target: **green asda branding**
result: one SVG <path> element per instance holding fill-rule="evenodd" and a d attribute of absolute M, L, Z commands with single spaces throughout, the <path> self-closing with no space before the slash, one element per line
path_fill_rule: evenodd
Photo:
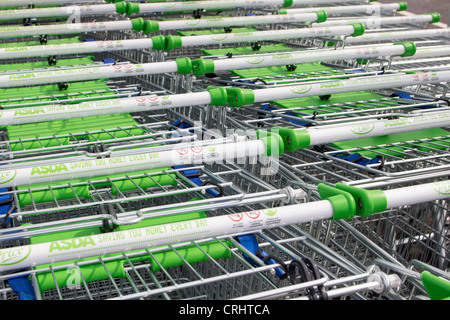
<path fill-rule="evenodd" d="M 448 182 L 440 182 L 435 184 L 433 188 L 435 189 L 438 194 L 443 195 L 450 195 L 450 182 L 446 181 Z"/>
<path fill-rule="evenodd" d="M 5 48 L 5 52 L 19 52 L 28 51 L 28 48 L 26 47 L 17 47 L 15 48 Z"/>
<path fill-rule="evenodd" d="M 12 79 L 25 79 L 34 78 L 37 76 L 33 73 L 25 73 L 23 74 L 11 74 L 9 77 L 10 81 Z"/>
<path fill-rule="evenodd" d="M 262 63 L 265 59 L 264 57 L 248 57 L 250 58 L 246 58 L 246 60 L 248 64 L 252 64 L 253 65 Z"/>
<path fill-rule="evenodd" d="M 29 255 L 31 251 L 31 249 L 28 245 L 24 247 L 15 247 L 1 250 L 0 253 L 0 266 L 4 266 L 13 265 L 21 262 L 26 259 Z"/>
<path fill-rule="evenodd" d="M 194 26 L 199 24 L 201 20 L 199 19 L 195 19 L 193 20 L 189 20 L 185 21 L 185 24 L 189 26 Z"/>
<path fill-rule="evenodd" d="M 29 109 L 17 110 L 14 112 L 14 116 L 21 116 L 34 115 L 42 113 L 45 114 L 45 110 L 42 108 L 32 108 L 34 109 Z"/>
<path fill-rule="evenodd" d="M 222 41 L 226 39 L 228 35 L 226 34 L 217 34 L 219 35 L 215 35 L 211 36 L 211 40 L 216 41 Z"/>
<path fill-rule="evenodd" d="M 15 170 L 8 170 L 4 171 L 0 171 L 0 184 L 4 184 L 8 182 L 9 182 L 14 179 L 17 174 L 17 171 Z"/>
<path fill-rule="evenodd" d="M 65 251 L 75 249 L 85 248 L 89 246 L 95 246 L 95 242 L 94 241 L 91 237 L 87 236 L 87 237 L 71 239 L 67 240 L 56 241 L 51 243 L 50 246 L 49 252 L 58 251 Z"/>
<path fill-rule="evenodd" d="M 266 209 L 261 211 L 268 216 L 272 217 L 272 216 L 276 215 L 277 211 L 277 209 L 273 209 L 274 208 L 270 209 Z"/>
<path fill-rule="evenodd" d="M 289 87 L 289 90 L 296 94 L 304 94 L 309 92 L 312 88 L 312 86 L 310 85 L 296 85 L 298 86 L 293 86 Z"/>
<path fill-rule="evenodd" d="M 282 60 L 292 58 L 294 58 L 294 55 L 292 54 L 278 54 L 280 55 L 275 55 L 271 58 L 274 60 Z"/>
<path fill-rule="evenodd" d="M 175 2 L 166 2 L 161 5 L 166 8 L 171 8 L 177 5 L 176 4 Z"/>
<path fill-rule="evenodd" d="M 31 175 L 36 175 L 47 174 L 58 173 L 62 171 L 68 172 L 69 170 L 65 164 L 61 164 L 59 165 L 51 165 L 47 166 L 33 167 L 31 171 Z"/>
<path fill-rule="evenodd" d="M 350 127 L 351 132 L 357 135 L 364 135 L 369 133 L 373 131 L 375 127 L 375 125 L 373 124 L 360 124 L 358 125 L 354 125 Z"/>

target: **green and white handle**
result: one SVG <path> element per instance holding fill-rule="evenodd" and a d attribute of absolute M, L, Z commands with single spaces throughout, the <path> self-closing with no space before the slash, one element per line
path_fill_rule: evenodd
<path fill-rule="evenodd" d="M 323 200 L 268 209 L 243 212 L 221 216 L 177 222 L 123 231 L 118 231 L 102 234 L 8 248 L 0 250 L 0 272 L 7 272 L 41 265 L 124 252 L 198 240 L 255 232 L 271 228 L 314 221 L 330 219 L 352 219 L 356 214 L 363 217 L 405 204 L 413 204 L 450 198 L 450 180 L 434 183 L 386 191 L 378 190 L 365 190 L 338 183 L 335 187 L 322 184 L 318 184 L 318 190 Z"/>
<path fill-rule="evenodd" d="M 250 26 L 266 24 L 296 23 L 311 22 L 321 23 L 327 19 L 327 14 L 323 11 L 317 11 L 312 13 L 290 14 L 264 15 L 228 17 L 214 17 L 195 19 L 173 20 L 158 21 L 154 20 L 149 20 L 145 21 L 144 33 L 147 33 L 163 31 L 174 31 L 200 29 Z"/>
<path fill-rule="evenodd" d="M 125 2 L 119 2 L 115 4 L 86 5 L 54 7 L 25 9 L 4 10 L 0 10 L 0 20 L 12 20 L 28 18 L 37 18 L 60 17 L 65 17 L 78 16 L 76 17 L 99 15 L 109 15 L 121 11 L 125 14 L 126 6 Z"/>
<path fill-rule="evenodd" d="M 174 73 L 187 74 L 191 72 L 192 68 L 192 64 L 190 58 L 178 58 L 172 61 L 136 64 L 101 65 L 97 66 L 80 68 L 69 68 L 65 69 L 20 73 L 9 73 L 0 75 L 0 88 L 16 87 L 20 87 L 32 85 L 51 84 L 55 83 L 91 80 L 106 78 L 128 77 L 132 76 L 167 73 Z"/>
<path fill-rule="evenodd" d="M 280 135 L 284 141 L 284 150 L 292 151 L 313 146 L 363 138 L 375 137 L 393 134 L 450 126 L 450 112 L 437 112 L 420 116 L 404 117 L 397 119 L 388 120 L 366 121 L 354 124 L 348 124 L 333 126 L 325 126 L 313 127 L 306 129 L 287 129 L 274 127 L 272 131 Z"/>
<path fill-rule="evenodd" d="M 407 9 L 407 2 L 400 2 L 398 3 L 391 3 L 375 5 L 351 5 L 323 7 L 305 8 L 296 8 L 280 9 L 279 13 L 284 14 L 282 13 L 291 14 L 298 13 L 311 12 L 315 10 L 324 10 L 329 16 L 336 15 L 346 14 L 350 15 L 359 14 L 370 14 L 382 12 L 397 11 L 403 11 Z"/>
<path fill-rule="evenodd" d="M 208 105 L 223 106 L 227 104 L 228 97 L 225 88 L 217 87 L 209 87 L 206 91 L 169 95 L 144 95 L 136 97 L 92 101 L 75 104 L 61 105 L 49 105 L 36 107 L 11 109 L 0 110 L 0 126 L 13 125 L 77 118 L 89 116 L 98 116 L 102 115 L 160 110 L 170 108 L 188 107 L 194 105 Z"/>
<path fill-rule="evenodd" d="M 283 7 L 287 7 L 291 5 L 293 0 L 266 0 L 262 1 L 252 0 L 219 0 L 215 1 L 208 0 L 204 1 L 178 1 L 166 2 L 144 3 L 128 3 L 127 12 L 128 16 L 135 13 L 143 14 L 141 13 L 170 12 L 191 11 L 200 9 L 205 10 L 220 10 L 240 8 L 251 9 L 272 7 L 274 8 Z"/>
<path fill-rule="evenodd" d="M 322 27 L 291 29 L 277 30 L 230 33 L 226 33 L 210 35 L 184 36 L 166 36 L 165 38 L 167 51 L 178 48 L 194 46 L 217 45 L 221 44 L 242 43 L 260 41 L 295 39 L 315 37 L 349 36 L 357 37 L 363 34 L 365 30 L 363 24 L 356 24 L 352 25 L 346 25 L 335 27 Z"/>
<path fill-rule="evenodd" d="M 194 75 L 203 75 L 209 73 L 224 71 L 268 67 L 317 62 L 321 62 L 350 59 L 364 59 L 380 57 L 407 56 L 413 56 L 416 51 L 416 45 L 412 42 L 408 42 L 389 45 L 360 47 L 348 47 L 341 49 L 331 49 L 308 51 L 310 50 L 284 52 L 272 54 L 259 54 L 240 58 L 214 59 L 197 59 L 192 61 Z"/>
<path fill-rule="evenodd" d="M 271 152 L 277 152 L 281 148 L 278 144 L 282 143 L 281 138 L 275 135 L 271 135 L 254 140 L 203 146 L 199 145 L 181 146 L 174 146 L 172 150 L 139 154 L 126 156 L 64 163 L 61 162 L 53 165 L 33 166 L 23 168 L 0 171 L 0 187 L 10 187 L 37 184 L 72 179 L 95 177 L 101 175 L 109 175 L 128 172 L 131 170 L 146 170 L 183 165 L 189 165 L 209 163 L 220 163 L 254 156 L 271 155 Z"/>
<path fill-rule="evenodd" d="M 347 38 L 345 43 L 351 44 L 358 43 L 362 43 L 386 41 L 390 42 L 395 41 L 400 41 L 413 39 L 428 38 L 450 37 L 450 28 L 436 28 L 434 29 L 422 29 L 416 30 L 398 31 L 376 32 L 365 33 L 359 37 L 355 38 Z"/>
<path fill-rule="evenodd" d="M 0 27 L 0 38 L 12 38 L 34 36 L 49 35 L 72 34 L 76 34 L 90 32 L 119 31 L 124 30 L 134 30 L 138 32 L 143 30 L 144 26 L 144 20 L 141 18 L 135 18 L 137 19 L 110 21 L 75 23 L 66 23 L 46 25 L 30 26 L 9 25 Z"/>
<path fill-rule="evenodd" d="M 410 74 L 400 73 L 385 75 L 360 77 L 352 79 L 329 81 L 307 84 L 295 85 L 253 90 L 249 89 L 236 90 L 231 88 L 226 91 L 228 91 L 229 105 L 233 107 L 239 107 L 245 105 L 250 105 L 255 103 L 314 96 L 323 96 L 332 94 L 354 92 L 368 90 L 377 90 L 428 84 L 446 83 L 450 81 L 450 71 L 436 71 L 438 72 L 415 73 Z"/>
<path fill-rule="evenodd" d="M 89 41 L 74 43 L 53 44 L 16 47 L 4 48 L 0 48 L 0 59 L 14 59 L 34 57 L 47 57 L 51 55 L 59 56 L 60 55 L 93 53 L 123 50 L 137 50 L 141 49 L 154 50 L 160 50 L 164 49 L 164 36 L 155 36 L 150 38 L 131 39 L 123 40 Z"/>
<path fill-rule="evenodd" d="M 0 0 L 0 8 L 5 8 L 18 7 L 32 5 L 64 5 L 78 3 L 76 4 L 89 3 L 103 3 L 106 1 L 96 0 Z M 109 2 L 111 1 L 107 1 L 105 2 Z"/>
<path fill-rule="evenodd" d="M 440 21 L 440 13 L 430 13 L 432 14 L 427 14 L 407 16 L 380 17 L 360 18 L 347 18 L 349 19 L 342 18 L 330 19 L 325 22 L 321 23 L 321 26 L 338 26 L 356 23 L 362 23 L 368 29 L 373 28 L 371 29 L 381 26 L 397 24 L 409 24 L 432 23 L 436 23 Z M 317 24 L 313 22 L 312 26 L 314 27 Z"/>

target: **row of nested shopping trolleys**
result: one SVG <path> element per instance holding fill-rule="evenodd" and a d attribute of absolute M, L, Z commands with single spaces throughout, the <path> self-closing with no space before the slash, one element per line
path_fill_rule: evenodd
<path fill-rule="evenodd" d="M 248 300 L 263 299 L 316 300 L 339 299 L 366 300 L 438 300 L 450 298 L 449 250 L 450 144 L 449 126 L 450 30 L 439 26 L 439 14 L 405 14 L 406 2 L 383 4 L 359 0 L 342 1 L 324 0 L 246 0 L 141 2 L 72 0 L 16 1 L 0 1 L 0 129 L 0 296 L 2 300 L 152 299 L 157 300 Z"/>

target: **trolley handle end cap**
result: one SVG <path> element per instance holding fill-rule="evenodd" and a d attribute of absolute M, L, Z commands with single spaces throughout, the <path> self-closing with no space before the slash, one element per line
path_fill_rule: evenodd
<path fill-rule="evenodd" d="M 115 4 L 116 8 L 116 12 L 120 14 L 125 14 L 127 11 L 127 5 L 125 1 L 119 1 L 121 2 L 116 2 Z"/>
<path fill-rule="evenodd" d="M 441 15 L 438 13 L 429 13 L 427 14 L 432 16 L 432 20 L 428 23 L 431 23 L 429 24 L 436 23 L 440 22 L 441 18 Z"/>
<path fill-rule="evenodd" d="M 164 50 L 165 48 L 165 37 L 162 35 L 157 35 L 159 36 L 155 36 L 151 37 L 152 43 L 152 49 L 155 50 Z"/>
<path fill-rule="evenodd" d="M 428 271 L 423 271 L 420 276 L 423 284 L 428 295 L 431 300 L 450 300 L 450 282 L 444 279 L 439 277 L 432 274 Z"/>
<path fill-rule="evenodd" d="M 304 129 L 295 129 L 275 127 L 271 131 L 279 134 L 283 140 L 286 151 L 295 151 L 301 149 L 308 148 L 311 143 L 311 138 L 308 130 Z"/>
<path fill-rule="evenodd" d="M 228 101 L 228 97 L 226 89 L 223 87 L 218 87 L 210 86 L 212 87 L 207 87 L 206 90 L 210 93 L 211 97 L 211 101 L 210 105 L 217 106 L 224 106 L 226 105 Z"/>
<path fill-rule="evenodd" d="M 363 35 L 365 32 L 365 27 L 363 23 L 356 23 L 351 25 L 354 27 L 354 32 L 351 36 L 353 37 L 357 37 Z"/>
<path fill-rule="evenodd" d="M 341 183 L 336 183 L 336 188 L 343 190 L 349 193 L 354 197 L 356 205 L 356 215 L 363 217 L 367 217 L 373 214 L 382 212 L 387 209 L 387 199 L 384 192 L 381 190 L 367 190 L 360 188 L 348 185 Z"/>
<path fill-rule="evenodd" d="M 126 7 L 126 13 L 127 15 L 131 15 L 135 13 L 139 13 L 140 10 L 139 3 L 129 2 L 127 2 Z"/>
<path fill-rule="evenodd" d="M 284 8 L 292 6 L 294 1 L 292 0 L 284 0 L 283 6 Z"/>
<path fill-rule="evenodd" d="M 132 26 L 132 30 L 139 32 L 143 30 L 145 25 L 144 21 L 140 16 L 139 18 L 131 19 Z"/>
<path fill-rule="evenodd" d="M 182 40 L 180 36 L 166 36 L 165 39 L 165 51 L 169 51 L 173 49 L 180 48 L 181 48 L 182 44 Z"/>
<path fill-rule="evenodd" d="M 407 10 L 408 6 L 407 2 L 403 1 L 402 2 L 398 2 L 399 6 L 399 10 L 398 8 L 397 11 L 403 11 Z"/>
<path fill-rule="evenodd" d="M 330 220 L 338 220 L 342 219 L 349 220 L 353 218 L 356 214 L 356 203 L 354 197 L 349 193 L 345 191 L 328 185 L 323 183 L 319 183 L 317 187 L 322 200 L 326 200 L 330 201 L 333 207 L 333 216 Z"/>
<path fill-rule="evenodd" d="M 270 131 L 264 130 L 257 130 L 256 133 L 259 140 L 263 141 L 264 144 L 266 148 L 266 152 L 265 155 L 268 156 L 279 156 L 283 154 L 284 150 L 284 144 L 283 140 L 279 134 Z"/>
<path fill-rule="evenodd" d="M 228 105 L 231 107 L 241 107 L 245 105 L 250 105 L 254 103 L 255 99 L 254 93 L 252 89 L 230 88 L 226 88 L 228 96 Z"/>
<path fill-rule="evenodd" d="M 194 59 L 193 61 L 192 59 L 193 74 L 196 76 L 205 75 L 203 74 L 213 73 L 215 70 L 215 65 L 213 60 L 209 59 Z"/>
<path fill-rule="evenodd" d="M 408 41 L 406 42 L 397 42 L 393 44 L 396 45 L 403 45 L 405 49 L 405 50 L 404 54 L 400 55 L 400 57 L 408 57 L 413 56 L 415 55 L 417 51 L 417 47 L 415 43 L 412 41 Z"/>
<path fill-rule="evenodd" d="M 328 17 L 328 15 L 326 11 L 325 10 L 322 10 L 315 12 L 317 15 L 317 20 L 314 22 L 318 23 L 321 23 L 327 21 Z"/>
<path fill-rule="evenodd" d="M 145 34 L 149 34 L 150 33 L 159 31 L 159 22 L 157 21 L 151 20 L 147 20 L 146 22 L 145 20 L 143 27 L 143 31 Z"/>
<path fill-rule="evenodd" d="M 175 60 L 177 64 L 177 73 L 180 74 L 188 74 L 192 72 L 192 63 L 189 57 L 183 57 L 181 58 L 176 58 Z"/>

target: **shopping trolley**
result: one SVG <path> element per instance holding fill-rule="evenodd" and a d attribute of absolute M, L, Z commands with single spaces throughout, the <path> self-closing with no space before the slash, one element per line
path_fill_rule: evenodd
<path fill-rule="evenodd" d="M 414 257 L 383 250 L 372 238 L 357 229 L 362 219 L 330 222 L 329 204 L 344 201 L 349 207 L 339 213 L 344 217 L 361 206 L 359 195 L 367 188 L 383 188 L 387 184 L 378 184 L 363 169 L 358 177 L 369 186 L 358 185 L 358 180 L 342 174 L 345 185 L 332 186 L 316 173 L 311 173 L 305 184 L 287 159 L 292 155 L 283 153 L 277 173 L 261 175 L 262 170 L 278 161 L 272 157 L 265 158 L 268 144 L 281 144 L 275 133 L 250 139 L 237 135 L 223 137 L 211 129 L 249 128 L 255 108 L 245 106 L 275 100 L 274 89 L 288 89 L 293 83 L 300 87 L 331 78 L 354 83 L 380 74 L 346 70 L 333 73 L 316 74 L 316 79 L 300 77 L 266 79 L 267 87 L 237 80 L 210 78 L 194 79 L 188 69 L 185 75 L 133 76 L 103 83 L 109 86 L 90 95 L 74 90 L 70 104 L 62 104 L 68 95 L 45 96 L 8 99 L 8 125 L 16 112 L 37 105 L 48 113 L 50 100 L 55 112 L 50 118 L 36 117 L 28 124 L 18 114 L 16 125 L 38 127 L 41 121 L 67 121 L 60 111 L 95 106 L 98 111 L 112 101 L 134 102 L 130 109 L 123 108 L 122 115 L 132 114 L 133 120 L 120 127 L 93 128 L 75 135 L 66 133 L 6 140 L 3 175 L 12 183 L 11 171 L 24 172 L 32 163 L 36 171 L 56 171 L 71 163 L 87 163 L 90 157 L 97 156 L 99 161 L 121 158 L 168 151 L 172 146 L 191 148 L 201 154 L 219 152 L 218 146 L 246 145 L 253 152 L 236 154 L 247 159 L 241 163 L 169 163 L 166 168 L 142 174 L 135 172 L 122 176 L 108 176 L 99 180 L 73 181 L 57 186 L 9 191 L 4 194 L 25 205 L 17 212 L 8 212 L 9 222 L 15 225 L 3 231 L 6 248 L 1 257 L 21 252 L 30 244 L 40 246 L 54 239 L 53 250 L 89 247 L 93 235 L 104 241 L 119 241 L 126 234 L 138 237 L 145 228 L 151 235 L 162 234 L 170 227 L 182 232 L 193 226 L 202 227 L 204 221 L 234 221 L 235 228 L 241 228 L 238 220 L 244 218 L 252 223 L 244 234 L 221 230 L 209 238 L 184 238 L 182 243 L 167 242 L 150 248 L 116 247 L 106 256 L 93 257 L 72 263 L 73 258 L 62 258 L 60 265 L 43 260 L 38 268 L 2 275 L 2 299 L 103 299 L 108 298 L 131 299 L 224 299 L 293 298 L 320 299 L 344 297 L 359 299 L 407 299 L 430 295 L 416 272 L 411 279 L 401 278 L 392 271 L 410 276 L 402 267 Z M 115 41 L 134 40 L 140 31 L 150 34 L 145 43 L 127 50 L 108 50 L 108 43 L 96 57 L 100 60 L 111 58 L 136 64 L 147 62 L 167 64 L 171 58 L 186 56 L 199 58 L 197 51 L 176 51 L 185 44 L 190 34 L 151 34 L 152 27 L 164 25 L 163 21 L 157 24 L 136 18 L 121 20 L 116 17 L 115 26 L 106 31 L 96 28 L 87 36 L 101 40 L 106 36 Z M 416 119 L 429 117 L 445 104 L 445 87 L 428 77 L 424 84 L 396 82 L 400 89 L 408 85 L 427 99 L 407 99 L 404 95 L 380 98 L 382 113 L 392 105 L 404 117 L 411 114 Z M 291 205 L 297 209 L 326 205 L 326 214 L 320 217 L 319 210 L 305 210 L 319 215 L 316 222 L 299 220 L 277 227 L 277 212 L 289 211 Z M 283 112 L 277 117 L 266 117 L 278 113 L 267 109 L 258 114 L 258 133 L 265 133 L 278 121 L 283 121 L 283 128 L 297 127 L 299 118 Z M 405 206 L 430 205 L 447 197 L 439 193 L 438 199 L 425 199 L 415 203 L 398 201 L 395 206 L 373 210 L 391 213 Z M 351 120 L 346 116 L 335 114 L 337 123 L 357 122 L 362 113 L 364 121 L 377 118 L 378 111 L 361 112 Z M 346 166 L 341 148 L 339 157 L 327 150 L 316 151 L 318 157 L 330 159 L 331 164 Z M 340 41 L 317 36 L 310 42 L 301 42 L 301 46 L 315 48 Z M 421 229 L 421 236 L 445 241 L 445 227 L 429 231 Z M 130 4 L 128 14 L 138 15 L 147 4 Z M 433 249 L 441 268 L 445 268 L 445 252 Z M 262 214 L 267 215 L 270 227 L 261 232 L 259 222 Z M 64 53 L 68 55 L 93 52 L 98 44 L 75 51 Z M 325 127 L 332 126 L 324 115 L 323 120 L 309 119 L 310 123 Z M 160 101 L 151 108 L 135 103 L 150 98 Z M 399 177 L 417 183 L 435 181 L 414 179 L 404 170 Z M 312 152 L 309 145 L 292 153 L 295 160 L 301 152 Z M 437 167 L 444 156 L 425 159 Z M 403 75 L 388 72 L 378 83 L 389 77 L 400 79 Z M 394 45 L 401 55 L 405 55 L 407 46 Z M 238 158 L 226 152 L 216 160 Z M 288 40 L 274 50 L 288 51 Z M 445 176 L 438 170 L 430 170 L 433 178 Z M 205 119 L 206 128 L 196 126 L 197 119 Z M 206 135 L 215 139 L 198 142 L 197 137 Z M 161 101 L 177 99 L 178 103 L 167 106 Z M 337 27 L 337 31 L 347 27 L 356 38 L 354 26 Z M 429 16 L 427 22 L 437 22 L 437 16 Z M 258 155 L 269 162 L 252 161 Z M 217 88 L 231 82 L 234 88 Z M 254 36 L 265 29 L 248 31 Z M 271 88 L 270 81 L 278 82 L 278 88 Z M 284 1 L 276 4 L 288 7 L 292 4 Z M 80 235 L 86 236 L 81 240 L 69 240 Z M 212 121 L 220 118 L 223 127 Z M 253 45 L 249 50 L 258 51 L 258 45 Z M 149 45 L 160 44 L 159 51 Z M 437 142 L 426 141 L 428 148 Z M 382 189 L 387 194 L 396 190 Z M 212 223 L 221 228 L 225 223 Z M 404 235 L 399 243 L 407 243 Z M 202 15 L 209 8 L 201 7 Z M 374 109 L 380 106 L 373 100 Z M 371 212 L 377 217 L 381 212 Z M 213 45 L 208 50 L 218 49 Z"/>

